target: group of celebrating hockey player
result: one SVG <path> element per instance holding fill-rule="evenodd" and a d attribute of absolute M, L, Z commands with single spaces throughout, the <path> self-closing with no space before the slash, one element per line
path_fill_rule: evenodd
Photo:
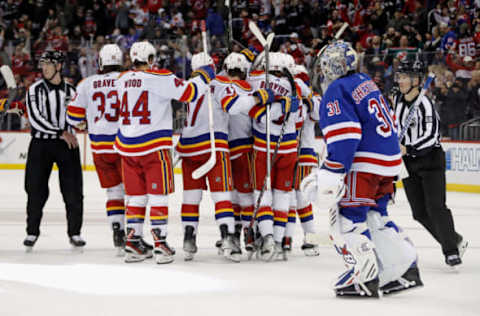
<path fill-rule="evenodd" d="M 70 125 L 88 130 L 94 162 L 100 183 L 107 193 L 106 211 L 113 230 L 113 243 L 126 262 L 139 262 L 152 257 L 160 264 L 173 262 L 175 251 L 167 242 L 169 208 L 168 199 L 174 188 L 173 168 L 177 160 L 181 160 L 183 184 L 181 215 L 184 237 L 183 249 L 185 261 L 193 260 L 198 250 L 199 214 L 203 191 L 209 189 L 221 238 L 216 244 L 219 253 L 229 261 L 240 262 L 243 248 L 249 259 L 254 256 L 261 261 L 286 260 L 292 245 L 293 228 L 298 216 L 305 234 L 314 234 L 312 204 L 319 196 L 330 211 L 331 238 L 347 269 L 333 284 L 337 296 L 377 297 L 421 286 L 416 250 L 410 240 L 388 215 L 387 206 L 394 193 L 394 182 L 401 168 L 402 158 L 395 115 L 377 86 L 367 75 L 357 72 L 357 55 L 349 43 L 337 40 L 321 50 L 312 70 L 315 78 L 310 78 L 304 66 L 296 65 L 292 56 L 277 51 L 256 56 L 249 50 L 229 53 L 220 72 L 214 67 L 212 59 L 205 51 L 192 56 L 192 77 L 185 81 L 167 70 L 154 68 L 156 49 L 147 41 L 133 43 L 129 53 L 133 68 L 122 73 L 123 58 L 121 49 L 115 44 L 104 45 L 99 54 L 100 74 L 86 78 L 78 84 L 75 95 L 68 105 L 67 120 Z M 187 114 L 178 144 L 173 147 L 173 99 L 186 104 Z M 327 150 L 319 155 L 314 149 L 316 122 L 322 130 Z M 318 245 L 305 238 L 301 247 L 307 256 L 319 256 Z M 148 204 L 153 246 L 144 241 L 144 221 Z M 455 265 L 462 262 L 457 248 L 452 254 L 459 255 Z M 312 88 L 311 79 L 318 83 L 318 90 Z"/>

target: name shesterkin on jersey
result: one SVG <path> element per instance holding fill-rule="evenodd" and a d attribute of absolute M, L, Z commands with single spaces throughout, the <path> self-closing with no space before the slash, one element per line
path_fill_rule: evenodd
<path fill-rule="evenodd" d="M 323 166 L 333 172 L 347 173 L 351 170 L 371 173 L 386 176 L 395 176 L 400 172 L 401 156 L 398 141 L 391 142 L 391 138 L 398 139 L 393 114 L 377 86 L 366 74 L 360 73 L 340 78 L 330 84 L 321 102 L 320 111 L 320 124 L 326 141 L 329 154 Z"/>

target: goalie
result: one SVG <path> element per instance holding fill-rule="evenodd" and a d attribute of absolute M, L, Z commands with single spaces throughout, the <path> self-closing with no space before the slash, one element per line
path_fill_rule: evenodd
<path fill-rule="evenodd" d="M 392 117 L 392 113 L 378 87 L 366 74 L 356 73 L 357 55 L 350 44 L 341 41 L 328 45 L 318 58 L 327 88 L 320 105 L 320 123 L 327 147 L 327 157 L 321 168 L 309 175 L 301 184 L 301 189 L 306 193 L 329 198 L 334 205 L 330 212 L 331 237 L 338 252 L 343 258 L 347 270 L 336 279 L 333 287 L 337 296 L 379 297 L 379 291 L 385 295 L 423 285 L 416 265 L 417 257 L 415 248 L 393 228 L 387 213 L 387 205 L 393 190 L 393 179 L 400 171 L 401 157 L 396 128 Z"/>

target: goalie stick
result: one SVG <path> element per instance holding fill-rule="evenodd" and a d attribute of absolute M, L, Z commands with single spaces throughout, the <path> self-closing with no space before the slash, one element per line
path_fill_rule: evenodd
<path fill-rule="evenodd" d="M 192 174 L 192 179 L 198 179 L 202 177 L 206 174 L 215 166 L 216 162 L 215 136 L 214 133 L 213 110 L 212 97 L 210 87 L 207 89 L 208 115 L 209 121 L 210 143 L 210 153 L 211 151 L 210 157 L 207 162 L 195 170 Z M 202 35 L 203 51 L 205 55 L 205 58 L 208 58 L 208 52 L 206 34 L 206 29 L 205 22 L 206 21 L 202 20 L 201 27 L 202 31 Z"/>

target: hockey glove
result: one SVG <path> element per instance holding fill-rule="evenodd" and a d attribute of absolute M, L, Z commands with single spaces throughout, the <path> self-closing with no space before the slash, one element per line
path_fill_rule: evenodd
<path fill-rule="evenodd" d="M 315 169 L 301 182 L 300 189 L 309 200 L 313 202 L 318 198 L 330 208 L 332 206 L 339 202 L 345 192 L 345 187 L 344 180 L 345 174 L 332 172 L 326 169 Z"/>
<path fill-rule="evenodd" d="M 282 113 L 285 115 L 292 112 L 296 112 L 298 110 L 299 106 L 299 99 L 296 97 L 280 96 L 279 98 L 278 96 L 276 101 L 280 103 L 282 107 Z"/>
<path fill-rule="evenodd" d="M 254 92 L 253 95 L 257 100 L 257 104 L 260 105 L 265 105 L 269 103 L 271 103 L 275 101 L 275 97 L 274 92 L 270 89 L 266 88 L 268 89 L 260 89 Z"/>
<path fill-rule="evenodd" d="M 213 65 L 206 65 L 200 67 L 192 73 L 192 77 L 199 75 L 206 84 L 209 84 L 211 80 L 215 79 L 216 75 L 215 74 L 215 70 Z"/>

